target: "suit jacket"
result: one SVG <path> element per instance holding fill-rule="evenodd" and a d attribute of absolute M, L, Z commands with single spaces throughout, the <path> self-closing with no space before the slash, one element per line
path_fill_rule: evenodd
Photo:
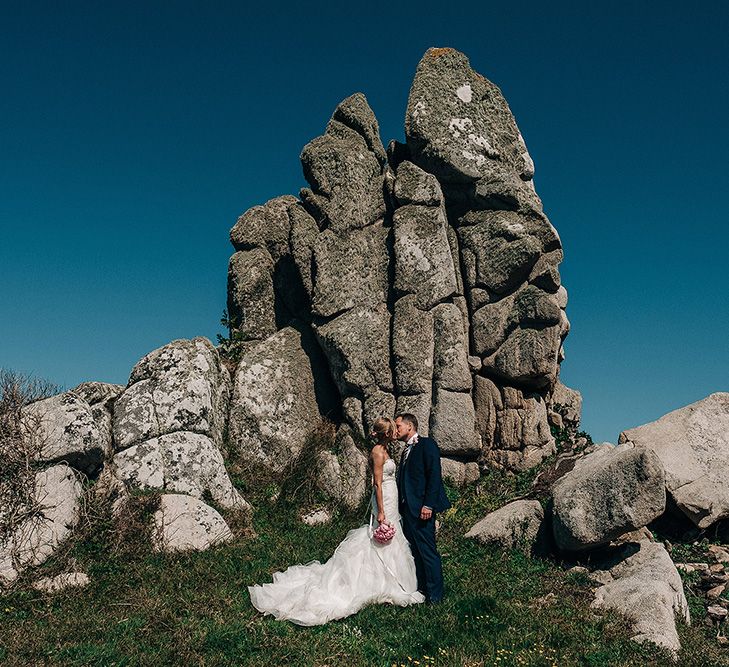
<path fill-rule="evenodd" d="M 406 460 L 402 454 L 398 474 L 398 484 L 400 496 L 406 500 L 408 510 L 412 516 L 418 517 L 423 506 L 430 507 L 434 513 L 443 511 L 451 507 L 442 482 L 440 458 L 440 451 L 435 440 L 424 436 L 419 436 L 418 442 L 413 446 Z"/>

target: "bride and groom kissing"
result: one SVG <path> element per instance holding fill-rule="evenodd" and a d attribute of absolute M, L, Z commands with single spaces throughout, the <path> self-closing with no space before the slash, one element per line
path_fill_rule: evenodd
<path fill-rule="evenodd" d="M 328 561 L 292 565 L 286 571 L 273 573 L 273 582 L 248 587 L 252 604 L 260 612 L 304 626 L 320 625 L 355 613 L 368 604 L 388 603 L 403 606 L 426 602 L 434 604 L 441 601 L 443 596 L 442 563 L 436 547 L 435 514 L 451 507 L 442 483 L 439 448 L 434 439 L 418 435 L 418 419 L 408 412 L 393 419 L 382 417 L 375 421 L 370 435 L 374 441 L 370 456 L 373 488 L 369 523 L 349 531 Z M 398 439 L 406 444 L 397 467 L 391 455 L 391 446 Z M 394 526 L 394 535 L 387 541 L 377 539 L 379 526 Z"/>

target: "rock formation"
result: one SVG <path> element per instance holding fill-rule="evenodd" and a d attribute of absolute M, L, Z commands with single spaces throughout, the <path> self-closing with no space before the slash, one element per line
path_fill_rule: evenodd
<path fill-rule="evenodd" d="M 160 507 L 153 516 L 154 530 L 152 534 L 153 549 L 159 551 L 173 551 L 204 550 L 216 544 L 231 540 L 234 536 L 222 516 L 212 507 L 192 496 L 183 494 L 168 493 L 162 496 Z"/>
<path fill-rule="evenodd" d="M 312 378 L 335 387 L 335 400 L 318 404 L 320 414 L 363 436 L 378 416 L 407 411 L 418 416 L 421 432 L 435 437 L 449 462 L 444 467 L 458 483 L 474 477 L 469 462 L 520 470 L 536 465 L 555 450 L 549 423 L 561 418 L 554 408 L 558 402 L 574 427 L 579 422 L 579 394 L 560 385 L 558 372 L 569 324 L 565 311 L 567 296 L 557 269 L 563 257 L 559 236 L 544 213 L 533 184 L 534 166 L 505 99 L 497 87 L 472 70 L 466 57 L 454 49 L 430 49 L 421 60 L 410 92 L 405 121 L 406 142 L 383 147 L 376 119 L 363 94 L 355 94 L 338 104 L 324 132 L 305 146 L 300 156 L 307 185 L 297 198 L 284 195 L 245 212 L 230 231 L 234 250 L 228 269 L 228 307 L 232 338 L 238 341 L 242 368 L 247 369 L 240 391 L 250 397 L 252 383 L 267 384 L 261 359 L 282 354 L 260 348 L 291 328 L 316 338 L 317 348 L 305 350 L 311 362 L 296 362 L 305 372 L 280 371 L 282 380 L 264 400 L 283 424 L 280 437 L 249 426 L 260 421 L 247 398 L 233 397 L 232 414 L 246 413 L 247 425 L 233 439 L 264 465 L 275 469 L 299 452 L 302 438 L 315 426 Z M 302 397 L 288 406 L 286 395 Z"/>
<path fill-rule="evenodd" d="M 153 547 L 160 550 L 201 549 L 234 537 L 225 520 L 205 499 L 224 510 L 248 513 L 250 506 L 234 486 L 226 469 L 223 444 L 228 425 L 231 379 L 217 349 L 205 338 L 176 340 L 146 355 L 133 367 L 127 387 L 98 382 L 83 383 L 72 390 L 30 404 L 21 411 L 22 446 L 28 449 L 29 465 L 45 466 L 30 479 L 20 507 L 0 507 L 0 518 L 10 514 L 26 517 L 0 540 L 0 584 L 11 584 L 26 568 L 43 563 L 71 533 L 78 521 L 85 490 L 84 480 L 95 479 L 91 492 L 112 500 L 115 514 L 133 491 L 161 491 L 160 507 L 153 517 Z"/>
<path fill-rule="evenodd" d="M 655 452 L 665 468 L 667 491 L 676 505 L 698 528 L 705 529 L 720 520 L 729 517 L 729 493 L 724 472 L 729 461 L 729 392 L 716 392 L 701 400 L 667 414 L 656 421 L 620 432 L 619 442 L 643 446 Z"/>
<path fill-rule="evenodd" d="M 44 463 L 52 463 L 64 461 L 73 465 L 80 470 L 91 475 L 99 469 L 103 461 L 104 447 L 90 404 L 72 392 L 66 392 L 31 404 L 24 409 L 24 424 L 26 428 L 26 437 L 35 440 L 32 446 L 37 452 L 34 460 Z"/>
<path fill-rule="evenodd" d="M 601 586 L 595 589 L 594 608 L 620 612 L 633 627 L 635 642 L 650 641 L 668 649 L 676 657 L 680 645 L 674 617 L 691 622 L 679 570 L 701 576 L 695 590 L 704 592 L 707 622 L 721 624 L 728 614 L 729 600 L 724 596 L 729 580 L 725 567 L 729 560 L 729 548 L 710 543 L 706 548 L 706 562 L 674 563 L 668 550 L 674 550 L 670 542 L 657 543 L 651 529 L 661 531 L 668 527 L 683 533 L 688 519 L 694 524 L 693 549 L 700 543 L 694 537 L 715 525 L 715 535 L 725 534 L 727 511 L 726 485 L 721 474 L 728 455 L 729 393 L 716 392 L 701 400 L 667 414 L 653 422 L 620 432 L 619 444 L 603 443 L 562 454 L 539 473 L 530 493 L 485 516 L 468 531 L 465 536 L 509 548 L 537 545 L 537 535 L 551 533 L 551 549 L 559 558 L 580 559 L 586 565 L 571 567 Z M 572 421 L 569 409 L 558 412 L 568 430 Z M 571 401 L 562 388 L 562 408 Z M 547 512 L 537 500 L 526 500 L 539 495 L 544 502 Z"/>
<path fill-rule="evenodd" d="M 472 70 L 466 57 L 453 49 L 429 49 L 418 66 L 405 116 L 405 141 L 382 146 L 377 119 L 360 92 L 338 104 L 323 134 L 303 147 L 301 161 L 308 187 L 247 210 L 232 227 L 227 297 L 231 339 L 220 350 L 203 337 L 173 341 L 145 355 L 132 369 L 127 386 L 90 382 L 26 407 L 24 418 L 36 441 L 34 464 L 44 467 L 36 481 L 37 491 L 54 499 L 39 516 L 0 544 L 2 578 L 12 581 L 24 567 L 40 562 L 72 531 L 87 477 L 95 481 L 93 493 L 112 499 L 115 512 L 135 492 L 157 491 L 162 501 L 153 518 L 154 549 L 201 549 L 233 537 L 224 513 L 251 509 L 227 473 L 228 458 L 275 476 L 295 463 L 319 428 L 323 440 L 334 422 L 332 448 L 316 452 L 316 483 L 323 492 L 350 509 L 359 506 L 368 490 L 368 466 L 361 440 L 378 416 L 412 411 L 420 420 L 420 433 L 434 435 L 442 448 L 444 475 L 455 487 L 475 482 L 486 465 L 518 471 L 535 465 L 555 450 L 550 424 L 578 427 L 580 395 L 558 382 L 568 322 L 565 312 L 568 297 L 557 270 L 563 256 L 559 236 L 545 215 L 533 184 L 534 166 L 507 103 L 497 87 Z"/>
<path fill-rule="evenodd" d="M 538 500 L 516 500 L 490 513 L 478 522 L 466 533 L 465 537 L 474 538 L 484 543 L 496 543 L 507 549 L 521 549 L 528 553 L 533 549 L 543 525 L 544 511 Z"/>
<path fill-rule="evenodd" d="M 207 540 L 209 524 L 214 526 L 215 535 L 231 533 L 223 518 L 202 500 L 207 495 L 222 509 L 248 511 L 250 507 L 233 485 L 227 473 L 222 452 L 223 440 L 228 421 L 231 378 L 217 351 L 206 338 L 196 338 L 192 340 L 176 340 L 148 354 L 135 365 L 126 388 L 115 397 L 111 430 L 113 452 L 104 469 L 99 491 L 124 496 L 131 489 L 163 491 L 162 506 L 154 519 L 160 530 L 176 521 L 177 542 L 171 542 L 163 534 L 158 544 L 170 544 L 173 551 L 180 543 L 198 545 L 202 538 L 184 536 L 189 520 L 179 519 L 189 509 Z"/>
<path fill-rule="evenodd" d="M 234 538 L 226 514 L 251 510 L 228 474 L 230 459 L 275 476 L 296 464 L 312 439 L 331 440 L 329 449 L 313 451 L 312 482 L 331 499 L 354 511 L 369 491 L 367 458 L 360 441 L 377 417 L 412 411 L 419 419 L 421 433 L 434 435 L 441 447 L 443 476 L 453 487 L 475 483 L 487 466 L 518 472 L 537 465 L 556 450 L 550 426 L 575 437 L 580 419 L 581 395 L 558 380 L 569 323 L 566 315 L 567 293 L 560 280 L 561 242 L 534 189 L 534 165 L 503 95 L 496 86 L 471 69 L 466 56 L 452 49 L 429 49 L 418 66 L 405 115 L 405 142 L 381 143 L 377 121 L 363 94 L 357 93 L 339 103 L 323 133 L 305 146 L 300 157 L 308 187 L 247 210 L 232 227 L 227 297 L 230 338 L 218 349 L 203 337 L 173 341 L 144 356 L 133 368 L 126 386 L 91 381 L 23 408 L 21 423 L 29 449 L 29 483 L 19 508 L 0 507 L 0 518 L 14 512 L 21 519 L 0 534 L 0 585 L 7 585 L 51 555 L 77 525 L 89 478 L 94 493 L 112 500 L 115 513 L 133 492 L 156 491 L 162 498 L 151 520 L 153 550 L 201 550 Z M 563 455 L 537 478 L 533 497 L 546 489 L 548 505 L 523 496 L 481 519 L 466 535 L 480 541 L 530 551 L 542 542 L 563 556 L 589 559 L 612 549 L 613 559 L 587 574 L 601 582 L 594 606 L 621 612 L 631 620 L 638 641 L 651 640 L 675 652 L 679 647 L 674 615 L 689 619 L 681 579 L 664 546 L 654 543 L 647 525 L 666 512 L 667 499 L 702 530 L 729 516 L 729 494 L 722 474 L 729 457 L 729 393 L 717 393 L 648 424 L 621 432 L 618 447 L 608 443 Z M 712 619 L 722 622 L 729 602 L 719 597 L 729 583 L 724 567 L 729 553 L 714 545 L 714 563 L 700 568 Z M 84 573 L 69 572 L 37 582 L 38 589 L 51 591 L 87 583 Z M 302 508 L 302 520 L 311 525 L 331 520 L 331 507 Z"/>
<path fill-rule="evenodd" d="M 573 470 L 557 481 L 552 490 L 554 515 L 553 530 L 556 543 L 561 549 L 575 551 L 591 549 L 607 544 L 624 533 L 646 526 L 664 512 L 666 504 L 665 476 L 662 464 L 654 452 L 645 448 L 622 445 L 616 448 L 607 445 L 578 460 Z"/>
<path fill-rule="evenodd" d="M 675 657 L 681 646 L 675 624 L 675 616 L 681 617 L 686 624 L 690 623 L 690 616 L 681 578 L 669 555 L 661 544 L 642 540 L 637 544 L 627 544 L 598 576 L 602 575 L 604 583 L 596 592 L 593 607 L 620 613 L 628 619 L 635 634 L 632 638 L 636 642 L 650 641 L 669 650 Z"/>

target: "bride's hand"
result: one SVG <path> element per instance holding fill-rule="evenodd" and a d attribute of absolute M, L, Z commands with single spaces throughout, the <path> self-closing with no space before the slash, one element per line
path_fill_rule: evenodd
<path fill-rule="evenodd" d="M 384 512 L 380 511 L 381 512 L 378 512 L 377 520 L 380 525 L 384 523 L 385 521 L 385 516 Z"/>

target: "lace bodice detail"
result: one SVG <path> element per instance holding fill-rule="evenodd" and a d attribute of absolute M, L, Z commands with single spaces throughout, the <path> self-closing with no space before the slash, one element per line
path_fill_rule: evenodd
<path fill-rule="evenodd" d="M 383 465 L 383 485 L 387 482 L 396 482 L 396 474 L 397 466 L 392 458 L 388 458 Z M 374 475 L 371 475 L 370 484 L 372 486 L 374 486 Z"/>
<path fill-rule="evenodd" d="M 400 519 L 398 504 L 398 498 L 396 478 L 396 472 L 397 466 L 392 458 L 388 458 L 383 465 L 382 495 L 383 507 L 386 516 L 386 520 L 391 523 L 399 523 Z M 380 524 L 375 519 L 378 515 L 378 508 L 375 489 L 373 484 L 371 500 L 371 513 L 374 523 L 374 528 Z"/>

